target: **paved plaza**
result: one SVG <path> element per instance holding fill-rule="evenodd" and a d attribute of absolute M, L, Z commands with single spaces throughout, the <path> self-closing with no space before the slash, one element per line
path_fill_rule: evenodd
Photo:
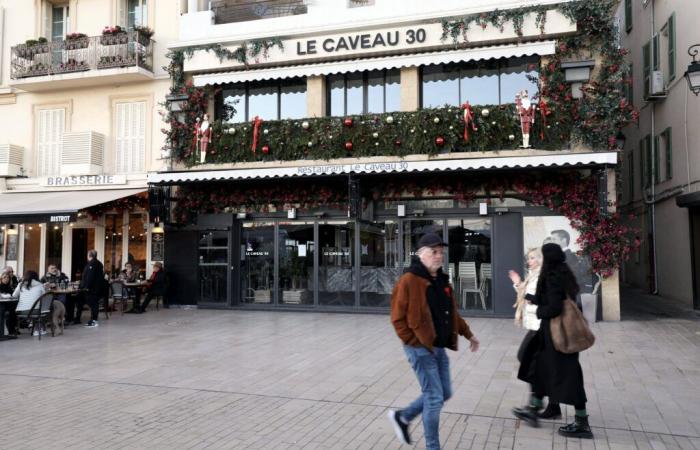
<path fill-rule="evenodd" d="M 23 334 L 18 341 L 0 342 L 0 449 L 193 449 L 214 448 L 293 449 L 298 448 L 365 449 L 399 448 L 385 415 L 389 408 L 404 406 L 418 394 L 418 387 L 386 315 L 337 314 L 288 312 L 188 310 L 171 309 L 139 315 L 115 316 L 95 329 L 69 326 L 63 336 L 38 340 Z M 507 319 L 470 318 L 469 322 L 483 346 L 477 354 L 468 353 L 464 339 L 459 353 L 450 353 L 455 396 L 446 404 L 441 420 L 441 439 L 445 449 L 494 448 L 575 449 L 700 449 L 700 323 L 690 314 L 651 314 L 641 307 L 620 323 L 596 323 L 597 345 L 581 356 L 595 441 L 567 440 L 555 434 L 562 422 L 545 422 L 540 429 L 530 429 L 512 418 L 510 409 L 526 401 L 526 385 L 516 380 L 516 350 L 523 333 Z M 411 428 L 417 448 L 422 448 L 422 426 L 418 420 Z M 574 414 L 567 406 L 567 421 Z"/>

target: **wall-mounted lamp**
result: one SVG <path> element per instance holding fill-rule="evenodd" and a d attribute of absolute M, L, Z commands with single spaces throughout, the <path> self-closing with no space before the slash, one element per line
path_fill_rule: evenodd
<path fill-rule="evenodd" d="M 297 213 L 296 208 L 292 208 L 287 211 L 287 218 L 290 219 L 296 219 L 297 215 Z"/>
<path fill-rule="evenodd" d="M 15 224 L 9 224 L 7 230 L 7 234 L 10 235 L 16 235 L 18 234 L 18 230 Z"/>
<path fill-rule="evenodd" d="M 170 112 L 174 113 L 176 120 L 180 123 L 184 123 L 185 119 L 186 109 L 189 98 L 187 94 L 172 94 L 166 96 L 166 103 Z"/>
<path fill-rule="evenodd" d="M 397 216 L 400 217 L 405 217 L 406 215 L 406 206 L 402 204 L 399 204 L 397 207 Z"/>
<path fill-rule="evenodd" d="M 565 73 L 565 80 L 571 84 L 572 92 L 572 97 L 579 99 L 583 96 L 581 89 L 583 84 L 590 80 L 591 71 L 595 64 L 595 60 L 585 60 L 581 61 L 570 61 L 561 63 L 561 67 Z"/>
<path fill-rule="evenodd" d="M 246 219 L 247 217 L 247 213 L 245 212 L 237 212 L 236 214 L 236 218 L 239 219 Z"/>
<path fill-rule="evenodd" d="M 689 89 L 697 96 L 700 92 L 700 62 L 695 59 L 699 52 L 700 44 L 694 44 L 688 48 L 688 54 L 693 58 L 692 62 L 688 66 L 685 76 L 688 83 Z"/>
<path fill-rule="evenodd" d="M 483 216 L 484 215 L 488 215 L 488 204 L 485 202 L 480 202 L 479 205 L 479 214 Z"/>

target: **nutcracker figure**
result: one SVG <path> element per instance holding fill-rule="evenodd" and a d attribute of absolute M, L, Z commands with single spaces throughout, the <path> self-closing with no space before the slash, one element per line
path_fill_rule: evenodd
<path fill-rule="evenodd" d="M 208 145 L 211 141 L 211 128 L 210 124 L 208 120 L 208 115 L 204 113 L 203 119 L 201 123 L 199 118 L 196 119 L 195 130 L 195 139 L 197 147 L 197 150 L 200 154 L 200 163 L 204 164 L 206 157 L 206 153 Z"/>
<path fill-rule="evenodd" d="M 529 141 L 530 131 L 531 127 L 535 120 L 535 114 L 536 106 L 530 100 L 527 90 L 523 90 L 518 94 L 516 94 L 516 108 L 520 119 L 521 129 L 523 140 L 522 148 L 530 148 Z"/>

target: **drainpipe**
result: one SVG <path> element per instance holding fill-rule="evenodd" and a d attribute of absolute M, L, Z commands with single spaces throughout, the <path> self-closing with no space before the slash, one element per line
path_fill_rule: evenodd
<path fill-rule="evenodd" d="M 651 169 L 650 184 L 651 198 L 649 202 L 650 206 L 650 223 L 652 239 L 652 251 L 653 279 L 652 294 L 658 294 L 658 267 L 657 262 L 655 208 L 655 189 L 656 155 L 657 151 L 656 147 L 655 118 L 655 102 L 651 102 Z M 653 69 L 655 56 L 653 47 L 654 37 L 655 23 L 654 0 L 650 0 L 650 24 L 651 28 L 650 33 L 651 38 L 650 40 L 651 64 Z"/>

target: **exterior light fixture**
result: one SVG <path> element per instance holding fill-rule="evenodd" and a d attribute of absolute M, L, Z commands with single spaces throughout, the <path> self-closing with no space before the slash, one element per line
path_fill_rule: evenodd
<path fill-rule="evenodd" d="M 153 228 L 152 229 L 152 233 L 164 233 L 164 230 L 162 226 L 159 221 L 156 221 Z"/>
<path fill-rule="evenodd" d="M 561 67 L 565 73 L 565 80 L 571 84 L 572 90 L 572 96 L 577 99 L 583 96 L 581 89 L 584 83 L 590 81 L 591 71 L 595 64 L 595 60 L 584 60 L 582 61 L 570 61 L 561 63 Z"/>
<path fill-rule="evenodd" d="M 169 111 L 175 114 L 175 119 L 180 123 L 185 123 L 185 118 L 187 102 L 189 98 L 187 94 L 171 94 L 166 96 L 166 102 L 168 106 Z"/>
<path fill-rule="evenodd" d="M 7 230 L 7 234 L 10 235 L 16 235 L 18 234 L 18 230 L 15 224 L 9 224 Z"/>
<path fill-rule="evenodd" d="M 697 96 L 700 92 L 700 62 L 695 60 L 699 52 L 700 44 L 696 44 L 688 47 L 688 54 L 693 58 L 692 62 L 688 66 L 687 70 L 685 73 L 685 77 L 688 83 L 689 88 L 691 92 Z"/>

